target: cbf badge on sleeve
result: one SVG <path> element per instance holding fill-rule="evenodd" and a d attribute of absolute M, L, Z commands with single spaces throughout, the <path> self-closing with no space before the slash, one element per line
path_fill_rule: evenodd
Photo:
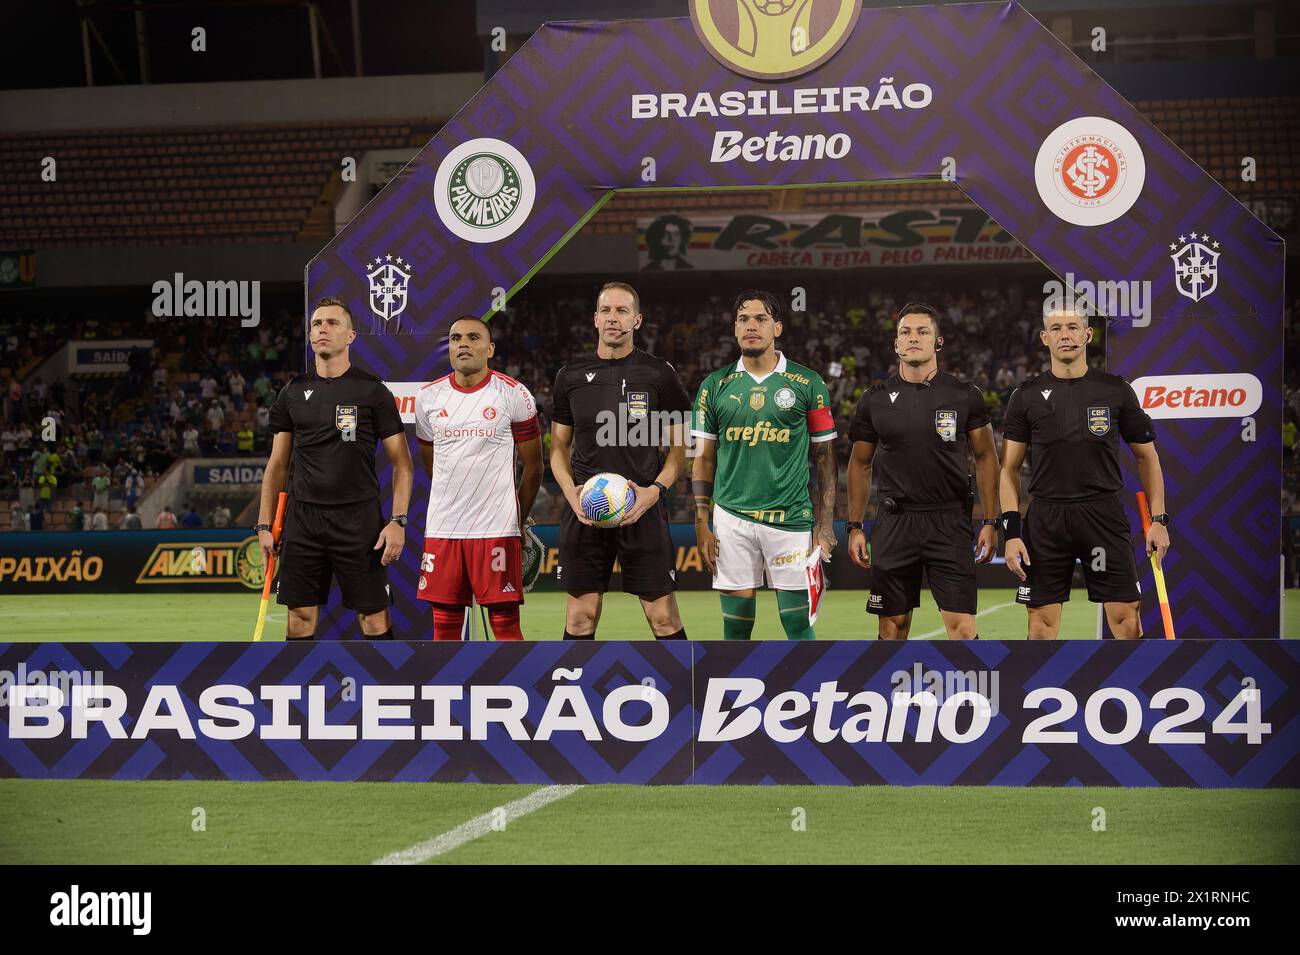
<path fill-rule="evenodd" d="M 1103 436 L 1109 433 L 1111 426 L 1111 416 L 1109 407 L 1089 407 L 1087 411 L 1088 427 L 1091 433 L 1098 436 Z"/>
<path fill-rule="evenodd" d="M 946 442 L 955 442 L 957 434 L 957 412 L 950 410 L 937 410 L 935 414 L 935 426 L 937 434 Z"/>
<path fill-rule="evenodd" d="M 336 406 L 336 426 L 340 431 L 347 432 L 355 432 L 357 427 L 358 415 L 358 410 L 357 406 L 340 406 Z"/>

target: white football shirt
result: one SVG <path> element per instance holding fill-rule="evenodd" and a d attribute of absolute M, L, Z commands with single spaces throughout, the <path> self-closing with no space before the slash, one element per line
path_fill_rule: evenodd
<path fill-rule="evenodd" d="M 519 536 L 520 528 L 515 480 L 515 445 L 541 436 L 534 398 L 524 385 L 494 370 L 472 390 L 459 387 L 452 373 L 425 386 L 417 393 L 415 413 L 416 436 L 420 444 L 433 447 L 433 465 L 425 537 L 472 539 Z"/>

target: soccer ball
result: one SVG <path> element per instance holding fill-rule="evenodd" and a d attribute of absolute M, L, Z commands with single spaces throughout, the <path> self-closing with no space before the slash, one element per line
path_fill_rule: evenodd
<path fill-rule="evenodd" d="M 600 527 L 617 527 L 635 503 L 635 491 L 627 480 L 619 475 L 611 473 L 601 473 L 592 477 L 583 485 L 580 501 L 585 516 Z"/>

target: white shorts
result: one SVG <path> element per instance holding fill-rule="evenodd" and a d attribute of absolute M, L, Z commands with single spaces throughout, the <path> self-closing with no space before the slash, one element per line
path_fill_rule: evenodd
<path fill-rule="evenodd" d="M 741 518 L 715 505 L 713 512 L 714 530 L 719 546 L 717 570 L 712 587 L 721 590 L 738 590 L 762 587 L 766 578 L 767 586 L 775 590 L 806 591 L 808 586 L 805 568 L 812 541 L 811 530 L 790 531 Z"/>

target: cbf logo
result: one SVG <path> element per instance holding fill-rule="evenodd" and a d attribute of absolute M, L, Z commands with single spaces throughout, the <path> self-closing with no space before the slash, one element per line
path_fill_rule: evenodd
<path fill-rule="evenodd" d="M 946 442 L 955 442 L 957 434 L 957 412 L 950 410 L 937 410 L 935 414 L 935 426 L 937 434 Z"/>
<path fill-rule="evenodd" d="M 457 237 L 476 243 L 494 242 L 513 234 L 528 217 L 535 199 L 536 187 L 532 170 L 524 156 L 510 144 L 491 138 L 480 138 L 464 143 L 452 150 L 440 164 L 435 180 L 435 204 L 443 224 Z"/>
<path fill-rule="evenodd" d="M 1197 302 L 1213 293 L 1217 287 L 1219 248 L 1218 241 L 1211 241 L 1208 235 L 1191 232 L 1190 236 L 1180 235 L 1176 242 L 1170 242 L 1171 259 L 1174 265 L 1175 283 L 1179 293 Z"/>
<path fill-rule="evenodd" d="M 369 287 L 369 302 L 372 312 L 381 321 L 374 324 L 372 334 L 400 333 L 400 317 L 408 303 L 408 284 L 412 274 L 409 263 L 405 263 L 400 256 L 396 258 L 389 254 L 366 264 Z"/>
<path fill-rule="evenodd" d="M 1106 436 L 1111 430 L 1111 413 L 1109 407 L 1089 407 L 1087 410 L 1088 428 L 1091 433 L 1097 436 Z"/>

